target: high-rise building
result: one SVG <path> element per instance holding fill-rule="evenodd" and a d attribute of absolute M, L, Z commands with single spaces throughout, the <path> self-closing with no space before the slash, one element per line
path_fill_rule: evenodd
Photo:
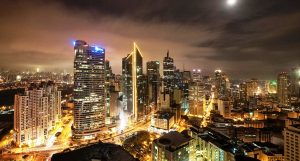
<path fill-rule="evenodd" d="M 171 95 L 170 96 L 172 99 L 172 93 L 174 89 L 175 84 L 174 81 L 174 72 L 175 68 L 174 63 L 174 59 L 169 56 L 169 52 L 168 50 L 166 58 L 165 56 L 163 62 L 163 75 L 164 87 L 163 87 L 165 92 Z"/>
<path fill-rule="evenodd" d="M 110 89 L 115 85 L 113 85 L 114 81 L 114 77 L 111 66 L 110 67 L 110 63 L 107 59 L 105 62 L 105 85 L 106 101 L 106 112 L 107 116 L 110 116 L 110 103 L 111 93 L 112 93 L 114 89 Z"/>
<path fill-rule="evenodd" d="M 190 71 L 183 71 L 182 74 L 183 84 L 181 88 L 182 89 L 184 98 L 187 98 L 189 95 L 189 85 L 192 81 L 192 76 Z"/>
<path fill-rule="evenodd" d="M 148 97 L 147 102 L 148 100 L 148 105 L 153 104 L 157 109 L 157 103 L 159 96 L 160 90 L 160 75 L 159 71 L 160 65 L 159 61 L 149 61 L 151 62 L 147 62 L 147 79 L 148 77 L 147 85 Z"/>
<path fill-rule="evenodd" d="M 203 99 L 205 96 L 204 89 L 204 85 L 199 81 L 196 80 L 190 84 L 189 87 L 189 111 L 191 115 L 197 115 L 195 116 L 203 115 Z"/>
<path fill-rule="evenodd" d="M 244 82 L 240 84 L 239 87 L 239 96 L 240 100 L 245 101 L 247 100 L 247 86 L 245 82 Z"/>
<path fill-rule="evenodd" d="M 300 124 L 293 124 L 295 125 L 291 125 L 285 128 L 284 133 L 284 156 L 286 161 L 299 161 L 300 157 L 300 146 L 299 148 L 300 142 Z"/>
<path fill-rule="evenodd" d="M 128 55 L 122 59 L 122 67 L 123 89 L 125 104 L 126 111 L 132 113 L 135 121 L 137 121 L 139 117 L 143 115 L 145 111 L 144 112 L 145 100 L 145 78 L 143 74 L 143 57 L 137 45 L 134 42 L 134 47 L 132 52 Z"/>
<path fill-rule="evenodd" d="M 192 81 L 194 82 L 198 82 L 202 79 L 201 76 L 201 70 L 199 69 L 193 69 L 192 74 Z"/>
<path fill-rule="evenodd" d="M 251 79 L 250 81 L 246 82 L 246 89 L 247 93 L 246 91 L 247 97 L 247 101 L 249 101 L 251 97 L 253 97 L 257 94 L 258 86 L 258 80 L 256 79 Z"/>
<path fill-rule="evenodd" d="M 279 74 L 277 78 L 277 98 L 280 106 L 288 106 L 289 104 L 289 99 L 290 95 L 289 90 L 289 77 L 287 73 L 285 72 L 283 72 Z"/>
<path fill-rule="evenodd" d="M 91 139 L 97 136 L 97 135 L 105 125 L 106 109 L 105 102 L 106 104 L 105 83 L 105 49 L 95 46 L 89 46 L 86 42 L 81 40 L 77 40 L 74 44 L 75 55 L 74 66 L 74 123 L 72 127 L 74 139 Z"/>
<path fill-rule="evenodd" d="M 26 145 L 33 146 L 44 144 L 47 140 L 49 131 L 55 126 L 55 124 L 61 120 L 61 91 L 58 90 L 57 86 L 50 82 L 38 84 L 40 85 L 32 84 L 29 88 L 25 90 L 24 94 L 19 94 L 15 95 L 14 114 L 14 123 L 15 137 L 15 141 L 18 146 Z"/>
<path fill-rule="evenodd" d="M 300 68 L 293 68 L 290 75 L 290 88 L 291 96 L 296 97 L 298 97 L 299 99 L 300 95 Z"/>
<path fill-rule="evenodd" d="M 218 93 L 218 96 L 222 96 L 221 97 L 226 95 L 227 93 L 227 91 L 230 86 L 229 82 L 229 78 L 220 70 L 215 70 L 215 87 Z"/>
<path fill-rule="evenodd" d="M 221 115 L 225 118 L 231 119 L 231 111 L 233 106 L 232 103 L 228 97 L 222 97 L 224 98 L 219 98 L 218 101 L 218 111 L 220 112 L 220 116 Z"/>

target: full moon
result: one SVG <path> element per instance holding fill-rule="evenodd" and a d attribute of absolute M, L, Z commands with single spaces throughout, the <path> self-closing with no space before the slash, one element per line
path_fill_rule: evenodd
<path fill-rule="evenodd" d="M 237 2 L 237 0 L 227 0 L 227 5 L 232 6 L 234 6 Z"/>

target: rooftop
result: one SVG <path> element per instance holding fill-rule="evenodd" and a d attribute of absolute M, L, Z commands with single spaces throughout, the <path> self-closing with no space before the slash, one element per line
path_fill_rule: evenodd
<path fill-rule="evenodd" d="M 155 118 L 164 119 L 168 119 L 168 120 L 174 116 L 175 114 L 171 112 L 163 111 L 159 111 L 157 112 L 156 112 L 154 116 Z"/>
<path fill-rule="evenodd" d="M 186 145 L 192 138 L 188 136 L 183 134 L 176 131 L 172 131 L 160 137 L 160 138 L 154 141 L 162 145 L 167 147 L 168 150 L 173 151 L 174 151 Z"/>

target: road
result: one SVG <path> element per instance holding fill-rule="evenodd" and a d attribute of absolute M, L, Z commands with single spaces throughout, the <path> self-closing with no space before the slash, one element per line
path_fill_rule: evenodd
<path fill-rule="evenodd" d="M 12 159 L 10 158 L 16 159 L 21 157 L 19 156 L 28 155 L 33 156 L 33 160 L 37 160 L 36 158 L 42 158 L 40 157 L 48 158 L 53 155 L 51 154 L 57 153 L 69 148 L 74 149 L 79 148 L 86 145 L 88 143 L 87 142 L 83 143 L 82 141 L 79 145 L 74 145 L 70 144 L 73 143 L 71 139 L 71 126 L 73 122 L 73 119 L 71 115 L 68 115 L 63 118 L 62 123 L 51 132 L 50 138 L 45 146 L 36 147 L 18 148 L 5 149 L 3 154 L 1 154 L 0 159 Z M 121 138 L 124 138 L 138 131 L 147 130 L 150 125 L 150 119 L 146 120 L 148 121 L 142 121 L 134 125 L 129 127 L 126 129 L 121 133 L 116 133 L 110 134 L 108 138 L 101 138 L 97 140 L 93 140 L 89 141 L 89 143 L 95 143 L 100 141 L 108 143 L 113 143 L 121 145 Z M 55 137 L 56 132 L 61 132 L 61 134 L 57 137 Z M 43 160 L 44 159 L 40 159 L 38 160 Z"/>

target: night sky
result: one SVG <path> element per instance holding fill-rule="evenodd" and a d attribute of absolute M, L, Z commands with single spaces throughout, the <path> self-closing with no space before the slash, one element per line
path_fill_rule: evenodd
<path fill-rule="evenodd" d="M 208 73 L 220 68 L 233 78 L 251 78 L 268 79 L 275 78 L 279 71 L 288 71 L 292 68 L 300 66 L 300 0 L 237 0 L 236 6 L 226 6 L 226 0 L 44 0 L 37 1 L 23 0 L 1 0 L 0 9 L 0 67 L 11 69 L 33 69 L 38 67 L 42 70 L 72 71 L 74 54 L 71 41 L 78 39 L 85 40 L 89 43 L 105 47 L 107 59 L 111 61 L 114 72 L 121 73 L 121 58 L 126 56 L 132 49 L 133 41 L 137 42 L 146 61 L 151 60 L 162 60 L 168 49 L 175 60 L 176 68 L 189 70 L 197 67 Z"/>

